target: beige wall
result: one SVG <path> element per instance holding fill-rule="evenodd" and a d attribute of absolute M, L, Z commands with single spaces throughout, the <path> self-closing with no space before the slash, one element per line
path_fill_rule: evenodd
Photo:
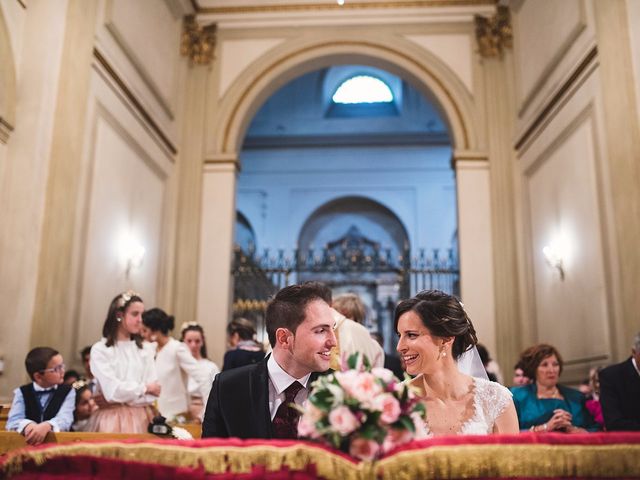
<path fill-rule="evenodd" d="M 520 260 L 519 277 L 523 284 L 522 329 L 526 343 L 547 342 L 556 345 L 569 363 L 565 373 L 566 379 L 576 381 L 585 376 L 589 366 L 609 363 L 626 357 L 633 320 L 625 310 L 627 301 L 620 291 L 627 282 L 621 272 L 622 264 L 636 262 L 637 253 L 620 249 L 619 221 L 636 225 L 633 212 L 634 197 L 628 195 L 628 208 L 616 202 L 614 192 L 619 184 L 613 177 L 622 173 L 624 167 L 616 164 L 610 147 L 619 144 L 621 135 L 628 139 L 628 131 L 608 129 L 612 95 L 626 84 L 619 68 L 617 81 L 608 84 L 602 79 L 608 76 L 604 64 L 614 57 L 627 66 L 626 75 L 632 78 L 633 52 L 631 36 L 613 39 L 612 30 L 620 30 L 620 25 L 603 21 L 603 15 L 618 3 L 576 1 L 548 2 L 549 8 L 541 8 L 541 2 L 527 1 L 512 2 L 514 16 L 517 119 L 516 147 L 519 178 L 514 182 L 520 191 L 518 221 L 522 228 L 519 242 Z M 562 245 L 564 277 L 546 262 L 542 248 L 557 241 Z M 630 25 L 638 24 L 637 13 L 630 15 L 621 18 Z M 632 87 L 627 92 L 627 99 L 636 99 Z M 603 41 L 616 42 L 607 49 Z"/>
<path fill-rule="evenodd" d="M 16 56 L 22 59 L 17 69 L 15 128 L 7 144 L 0 191 L 0 225 L 0 307 L 4 313 L 1 323 L 0 352 L 5 361 L 5 372 L 0 378 L 0 396 L 7 398 L 12 388 L 24 381 L 24 356 L 31 346 L 30 341 L 37 285 L 40 244 L 45 206 L 45 199 L 59 75 L 66 22 L 66 3 L 33 2 L 28 13 L 23 12 L 23 29 L 15 32 L 15 45 L 21 45 L 22 51 Z"/>
<path fill-rule="evenodd" d="M 49 344 L 62 352 L 68 365 L 79 367 L 78 349 L 98 340 L 110 298 L 127 287 L 137 289 L 149 305 L 171 309 L 173 289 L 177 185 L 176 164 L 180 165 L 181 121 L 191 113 L 181 107 L 185 94 L 179 87 L 188 74 L 188 62 L 178 54 L 184 3 L 175 1 L 138 3 L 113 0 L 54 2 L 34 0 L 23 7 L 7 9 L 4 1 L 2 14 L 18 20 L 9 30 L 14 57 L 21 59 L 15 73 L 17 81 L 15 129 L 1 149 L 0 190 L 2 230 L 0 234 L 0 308 L 4 310 L 0 351 L 5 361 L 5 372 L 0 378 L 0 398 L 7 399 L 12 388 L 25 380 L 23 361 L 25 353 L 36 344 Z M 127 272 L 118 243 L 124 233 L 132 233 L 147 251 L 142 265 Z M 3 61 L 8 58 L 3 46 Z"/>

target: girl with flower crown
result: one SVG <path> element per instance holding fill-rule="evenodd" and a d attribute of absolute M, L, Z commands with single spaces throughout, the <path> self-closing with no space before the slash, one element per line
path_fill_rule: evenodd
<path fill-rule="evenodd" d="M 98 385 L 96 398 L 101 407 L 91 417 L 87 431 L 118 433 L 145 433 L 153 415 L 152 405 L 157 399 L 160 393 L 154 361 L 154 353 L 151 346 L 143 346 L 140 332 L 144 305 L 141 297 L 136 292 L 128 291 L 115 297 L 111 302 L 103 328 L 103 338 L 91 347 L 90 366 Z"/>

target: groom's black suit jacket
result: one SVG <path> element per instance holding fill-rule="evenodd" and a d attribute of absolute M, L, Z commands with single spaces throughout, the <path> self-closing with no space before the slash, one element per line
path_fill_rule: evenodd
<path fill-rule="evenodd" d="M 606 429 L 610 431 L 615 430 L 640 430 L 640 376 L 633 365 L 631 358 L 624 362 L 607 367 L 599 372 L 600 390 L 600 398 Z"/>
<path fill-rule="evenodd" d="M 228 437 L 251 438 L 263 438 L 268 439 L 273 437 L 271 418 L 269 407 L 269 379 L 267 365 L 268 356 L 261 362 L 221 372 L 215 378 L 206 407 L 202 428 L 202 437 Z M 312 373 L 307 384 L 307 388 L 318 377 L 318 373 Z"/>

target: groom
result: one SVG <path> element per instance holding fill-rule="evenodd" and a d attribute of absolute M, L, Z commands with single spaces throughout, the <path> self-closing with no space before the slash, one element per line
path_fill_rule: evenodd
<path fill-rule="evenodd" d="M 325 372 L 329 367 L 330 351 L 337 343 L 333 328 L 335 324 L 330 306 L 331 292 L 326 286 L 310 282 L 300 285 L 293 285 L 280 290 L 267 306 L 265 322 L 269 339 L 273 352 L 259 363 L 221 372 L 215 379 L 206 407 L 202 428 L 202 437 L 277 438 L 296 438 L 298 413 L 288 405 L 294 402 L 300 406 L 308 396 L 310 385 L 317 376 L 317 372 Z"/>

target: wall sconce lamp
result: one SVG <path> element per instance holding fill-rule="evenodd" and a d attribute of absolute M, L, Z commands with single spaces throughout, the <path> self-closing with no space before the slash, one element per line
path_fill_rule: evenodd
<path fill-rule="evenodd" d="M 542 251 L 545 257 L 547 264 L 552 267 L 557 269 L 559 273 L 561 280 L 564 280 L 565 274 L 563 264 L 563 256 L 560 248 L 556 244 L 552 244 L 544 247 Z"/>
<path fill-rule="evenodd" d="M 131 236 L 125 236 L 122 240 L 120 247 L 122 257 L 126 266 L 125 273 L 126 277 L 128 278 L 132 269 L 142 267 L 143 262 L 146 251 L 146 249 Z"/>

